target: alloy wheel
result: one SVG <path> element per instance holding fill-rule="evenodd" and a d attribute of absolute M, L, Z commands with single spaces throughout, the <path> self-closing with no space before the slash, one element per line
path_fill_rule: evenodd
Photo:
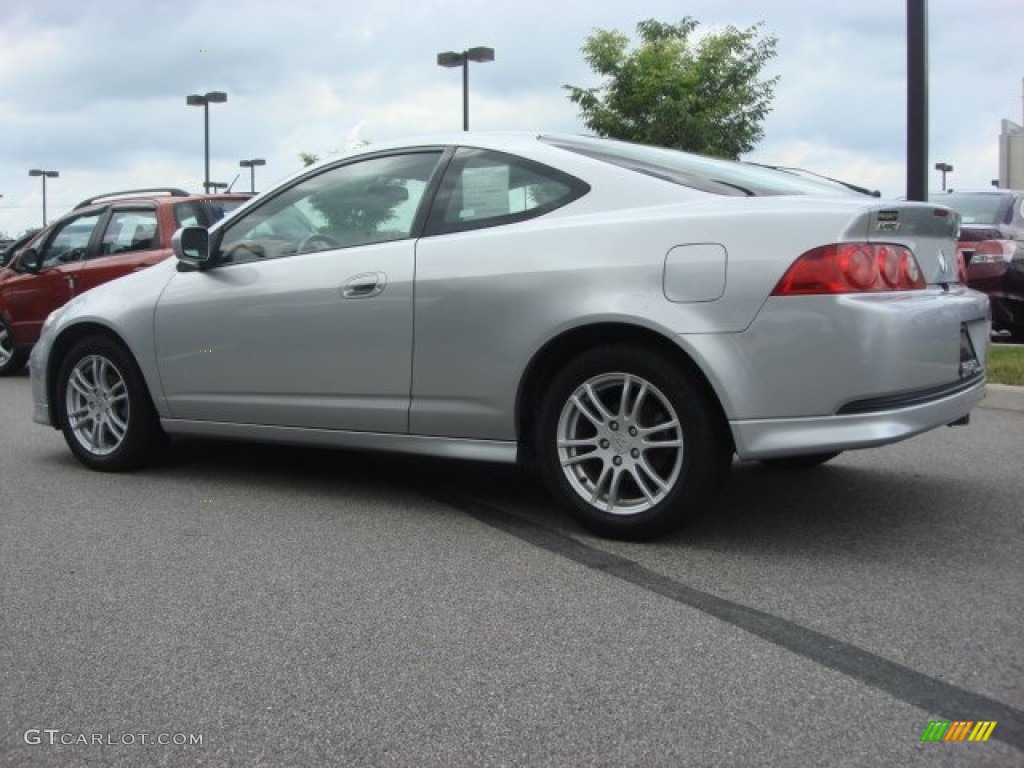
<path fill-rule="evenodd" d="M 591 506 L 612 515 L 634 515 L 654 507 L 670 493 L 678 480 L 684 459 L 684 439 L 679 417 L 667 397 L 648 380 L 631 373 L 605 373 L 588 379 L 571 393 L 561 411 L 557 427 L 557 452 L 562 470 L 572 489 Z"/>
<path fill-rule="evenodd" d="M 123 375 L 111 361 L 101 355 L 88 355 L 77 362 L 72 369 L 68 378 L 65 403 L 70 430 L 84 449 L 95 456 L 106 456 L 116 451 L 123 441 L 128 430 L 130 415 L 130 402 L 126 384 Z"/>

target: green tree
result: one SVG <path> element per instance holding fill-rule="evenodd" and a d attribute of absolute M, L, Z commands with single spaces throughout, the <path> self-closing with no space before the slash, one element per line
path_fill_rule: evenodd
<path fill-rule="evenodd" d="M 775 56 L 776 37 L 761 35 L 761 22 L 743 31 L 731 26 L 693 39 L 699 22 L 688 16 L 674 26 L 651 19 L 638 23 L 639 46 L 629 52 L 630 38 L 623 32 L 597 29 L 580 48 L 589 66 L 605 80 L 598 88 L 588 88 L 566 85 L 571 100 L 578 105 L 585 125 L 597 135 L 734 159 L 747 152 L 763 137 L 762 122 L 768 113 L 778 77 L 759 79 L 763 66 Z"/>

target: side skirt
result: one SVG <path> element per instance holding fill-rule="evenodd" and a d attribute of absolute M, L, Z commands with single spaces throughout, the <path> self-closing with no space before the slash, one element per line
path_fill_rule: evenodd
<path fill-rule="evenodd" d="M 448 458 L 505 463 L 516 463 L 518 456 L 518 445 L 512 441 L 502 441 L 318 429 L 308 428 L 169 419 L 161 419 L 161 424 L 166 433 L 205 437 L 263 442 L 407 453 Z"/>

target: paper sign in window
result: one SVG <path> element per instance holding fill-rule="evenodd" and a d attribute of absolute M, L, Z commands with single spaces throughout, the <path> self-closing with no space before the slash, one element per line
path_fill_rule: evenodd
<path fill-rule="evenodd" d="M 464 169 L 462 173 L 463 208 L 461 214 L 461 219 L 481 219 L 509 214 L 509 166 L 490 166 L 488 167 L 473 167 Z"/>

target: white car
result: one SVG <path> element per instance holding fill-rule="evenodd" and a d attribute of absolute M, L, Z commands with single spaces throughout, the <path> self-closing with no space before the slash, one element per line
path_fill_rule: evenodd
<path fill-rule="evenodd" d="M 778 171 L 601 139 L 546 134 L 465 134 L 372 145 L 304 170 L 207 229 L 187 226 L 174 237 L 175 259 L 88 292 L 49 317 L 31 360 L 36 421 L 61 430 L 75 456 L 99 471 L 131 469 L 155 458 L 169 433 L 420 453 L 481 460 L 538 462 L 549 487 L 579 523 L 603 535 L 642 539 L 667 531 L 710 502 L 736 456 L 782 466 L 812 466 L 845 451 L 891 443 L 945 424 L 962 423 L 984 394 L 988 300 L 956 280 L 957 214 L 937 204 L 884 201 Z"/>

